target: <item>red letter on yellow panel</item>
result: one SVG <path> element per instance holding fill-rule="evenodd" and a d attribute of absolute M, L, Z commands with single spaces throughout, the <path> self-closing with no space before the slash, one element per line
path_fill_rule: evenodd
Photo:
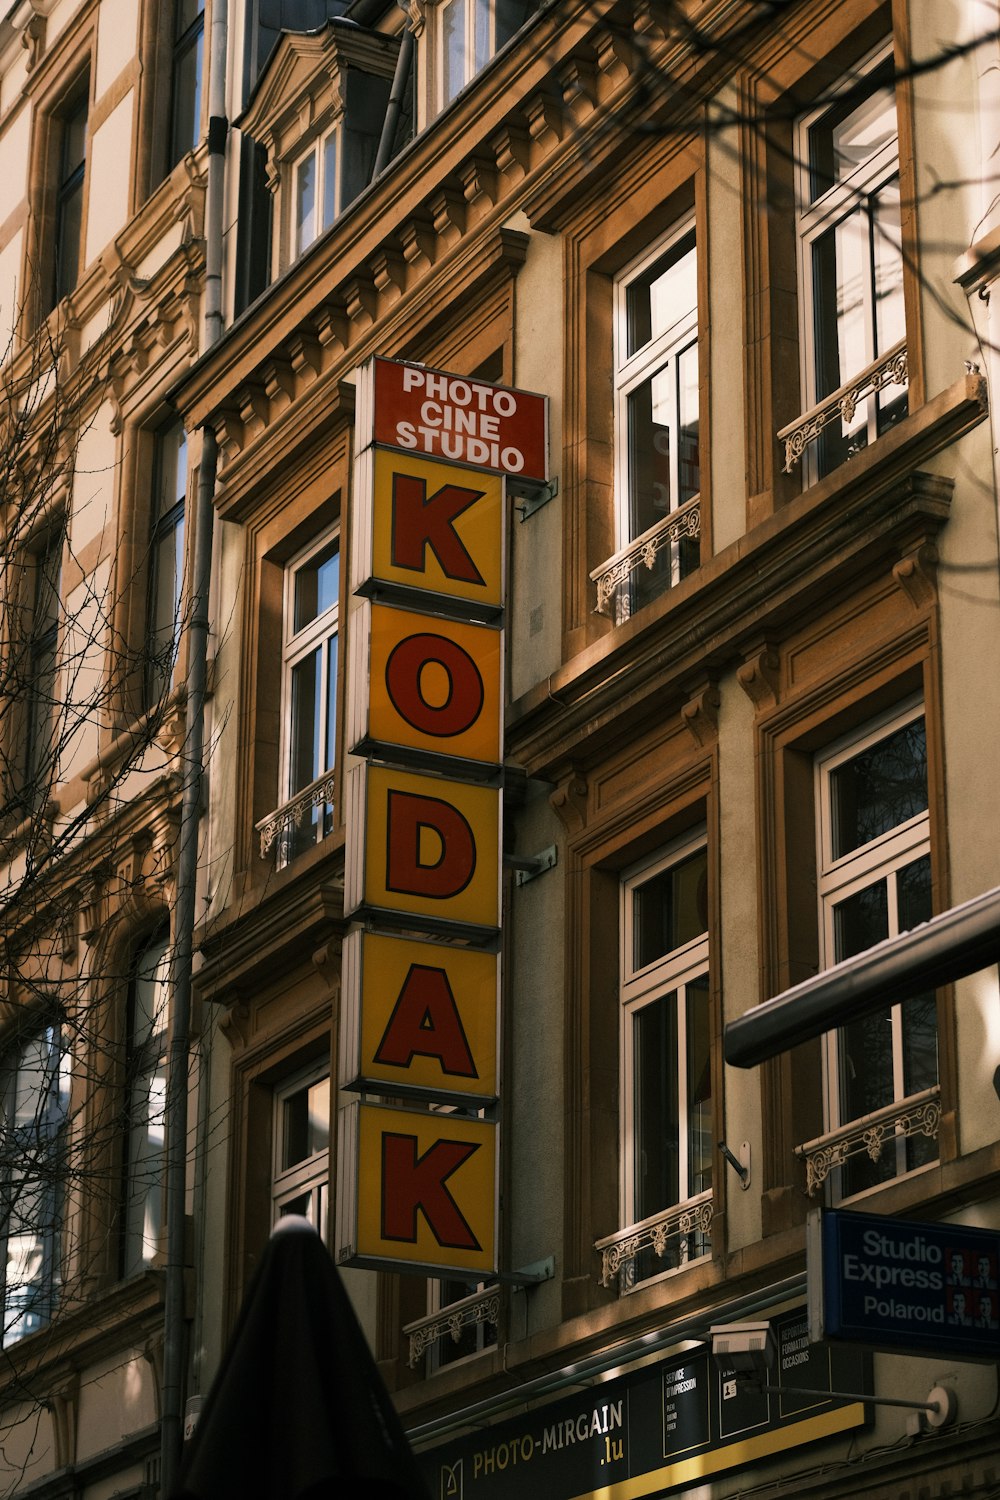
<path fill-rule="evenodd" d="M 503 483 L 499 476 L 431 460 L 380 450 L 374 456 L 373 531 L 372 573 L 375 579 L 428 590 L 495 609 L 502 604 L 503 562 Z"/>
<path fill-rule="evenodd" d="M 360 1002 L 361 1024 L 359 1078 L 390 1093 L 394 1087 L 487 1100 L 496 1097 L 498 958 L 492 953 L 372 933 L 361 933 Z"/>
<path fill-rule="evenodd" d="M 393 911 L 491 927 L 499 924 L 499 836 L 500 791 L 371 765 L 367 772 L 364 904 Z"/>
<path fill-rule="evenodd" d="M 356 1256 L 362 1259 L 393 1259 L 435 1268 L 489 1273 L 495 1269 L 496 1126 L 490 1121 L 360 1104 Z"/>
<path fill-rule="evenodd" d="M 368 733 L 376 742 L 496 764 L 500 762 L 501 698 L 501 634 L 488 626 L 440 620 L 414 612 L 372 605 Z"/>

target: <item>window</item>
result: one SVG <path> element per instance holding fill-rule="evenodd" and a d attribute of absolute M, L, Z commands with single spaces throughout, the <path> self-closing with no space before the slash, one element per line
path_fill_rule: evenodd
<path fill-rule="evenodd" d="M 330 774 L 335 763 L 337 720 L 336 706 L 340 573 L 339 538 L 327 536 L 301 554 L 286 568 L 284 605 L 282 802 L 286 802 L 311 789 L 314 797 L 301 819 L 291 822 L 283 835 L 285 860 L 325 837 L 333 828 L 332 783 Z"/>
<path fill-rule="evenodd" d="M 88 111 L 86 90 L 62 117 L 61 125 L 55 210 L 54 270 L 51 302 L 53 306 L 76 287 L 81 269 L 82 233 Z"/>
<path fill-rule="evenodd" d="M 689 840 L 627 872 L 621 883 L 621 1045 L 622 1211 L 624 1225 L 638 1225 L 711 1189 L 713 1144 L 707 917 L 707 851 L 702 838 Z M 646 1247 L 633 1260 L 626 1286 L 708 1253 L 708 1235 L 699 1230 L 669 1237 L 660 1254 Z"/>
<path fill-rule="evenodd" d="M 141 1272 L 158 1251 L 163 1218 L 167 1036 L 169 981 L 169 953 L 167 933 L 159 934 L 138 953 L 130 978 L 126 1019 L 126 1099 L 121 1260 L 121 1275 L 128 1277 Z"/>
<path fill-rule="evenodd" d="M 0 1139 L 0 1276 L 2 1280 L 2 1320 L 0 1324 L 0 1344 L 5 1347 L 45 1326 L 51 1320 L 56 1304 L 60 1275 L 59 1245 L 62 1209 L 62 1179 L 69 1100 L 68 1054 L 63 1050 L 59 1026 L 49 1025 L 14 1043 L 0 1056 L 0 1116 L 4 1125 Z"/>
<path fill-rule="evenodd" d="M 296 165 L 294 180 L 294 255 L 299 255 L 313 242 L 320 233 L 332 224 L 340 208 L 338 163 L 340 158 L 338 129 L 333 129 L 322 141 L 315 143 L 310 150 Z"/>
<path fill-rule="evenodd" d="M 157 438 L 154 468 L 154 498 L 149 558 L 147 621 L 145 651 L 144 707 L 148 710 L 156 705 L 170 686 L 179 640 L 184 553 L 184 526 L 187 473 L 187 441 L 183 427 L 178 422 Z"/>
<path fill-rule="evenodd" d="M 497 1345 L 496 1315 L 490 1316 L 488 1305 L 482 1295 L 486 1290 L 486 1283 L 442 1278 L 428 1280 L 428 1316 L 437 1319 L 454 1308 L 458 1316 L 454 1319 L 456 1326 L 440 1336 L 427 1347 L 428 1374 Z M 478 1303 L 466 1303 L 465 1299 L 478 1297 Z"/>
<path fill-rule="evenodd" d="M 696 530 L 673 540 L 669 522 L 674 513 L 696 499 L 700 492 L 697 255 L 693 220 L 679 226 L 617 279 L 615 286 L 614 330 L 617 526 L 619 549 L 640 538 L 650 539 L 655 555 L 651 566 L 634 570 L 624 614 L 656 597 L 696 567 L 700 556 Z"/>
<path fill-rule="evenodd" d="M 931 879 L 925 723 L 917 708 L 881 720 L 822 755 L 817 764 L 819 848 L 820 957 L 823 965 L 835 964 L 927 920 L 931 914 Z M 850 1023 L 827 1039 L 827 1118 L 832 1129 L 930 1089 L 937 1083 L 937 1035 L 935 993 L 928 992 Z M 937 1157 L 934 1140 L 890 1131 L 889 1142 L 876 1162 L 860 1149 L 841 1167 L 841 1196 L 851 1195 Z"/>
<path fill-rule="evenodd" d="M 858 68 L 839 100 L 805 117 L 797 126 L 797 210 L 801 287 L 800 310 L 805 408 L 812 408 L 888 354 L 905 336 L 896 107 L 891 59 L 883 53 Z M 808 453 L 807 478 L 825 475 L 907 414 L 907 396 L 898 383 L 887 382 L 883 388 L 841 408 L 840 419 L 825 425 Z"/>
<path fill-rule="evenodd" d="M 25 730 L 21 770 L 22 797 L 27 806 L 36 807 L 46 800 L 55 775 L 55 709 L 63 535 L 61 527 L 32 562 L 31 607 L 28 625 L 27 658 L 27 680 L 25 686 Z"/>
<path fill-rule="evenodd" d="M 198 144 L 201 134 L 201 101 L 203 70 L 204 24 L 204 0 L 176 0 L 174 16 L 171 80 L 170 167 Z"/>
<path fill-rule="evenodd" d="M 295 1076 L 276 1090 L 273 1139 L 274 1153 L 272 1180 L 272 1222 L 276 1223 L 285 1213 L 305 1216 L 326 1241 L 328 1232 L 328 1203 L 331 1093 L 329 1073 L 324 1069 L 312 1068 Z"/>
<path fill-rule="evenodd" d="M 438 108 L 443 109 L 508 41 L 525 22 L 534 9 L 533 0 L 445 0 L 439 7 L 437 36 Z"/>

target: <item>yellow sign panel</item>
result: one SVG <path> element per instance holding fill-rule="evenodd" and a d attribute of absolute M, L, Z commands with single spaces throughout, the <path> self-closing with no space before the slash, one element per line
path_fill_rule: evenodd
<path fill-rule="evenodd" d="M 396 1260 L 422 1266 L 487 1274 L 495 1270 L 496 1180 L 496 1125 L 490 1122 L 425 1112 L 359 1104 L 356 1257 L 362 1260 Z"/>
<path fill-rule="evenodd" d="M 501 632 L 484 625 L 442 620 L 410 611 L 372 605 L 370 619 L 369 735 L 377 742 L 497 764 L 501 758 Z"/>
<path fill-rule="evenodd" d="M 424 589 L 496 609 L 502 604 L 503 568 L 503 481 L 498 475 L 378 449 L 374 456 L 372 574 L 375 579 L 412 588 Z"/>
<path fill-rule="evenodd" d="M 374 766 L 368 767 L 365 806 L 365 858 L 363 901 L 368 906 L 437 919 L 493 927 L 499 925 L 499 872 L 500 790 Z"/>
<path fill-rule="evenodd" d="M 359 1075 L 364 1082 L 382 1084 L 384 1092 L 412 1087 L 435 1095 L 444 1092 L 480 1099 L 493 1099 L 497 1091 L 497 1042 L 498 956 L 480 951 L 365 932 L 357 935 L 361 948 L 359 984 L 361 1013 Z"/>

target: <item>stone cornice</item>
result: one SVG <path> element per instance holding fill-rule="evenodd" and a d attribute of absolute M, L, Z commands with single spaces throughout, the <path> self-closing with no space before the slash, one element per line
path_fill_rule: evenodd
<path fill-rule="evenodd" d="M 570 759 L 599 758 L 611 744 L 620 743 L 624 715 L 635 728 L 648 716 L 663 713 L 665 700 L 686 701 L 695 676 L 743 662 L 758 647 L 762 631 L 775 637 L 817 602 L 828 601 L 838 578 L 893 569 L 902 556 L 936 534 L 949 515 L 952 480 L 914 471 L 920 462 L 984 419 L 980 379 L 968 375 L 836 472 L 732 544 L 634 618 L 591 645 L 509 707 L 506 730 L 507 755 L 533 775 L 553 777 Z"/>
<path fill-rule="evenodd" d="M 522 45 L 505 50 L 438 120 L 418 135 L 324 236 L 273 284 L 172 392 L 189 428 L 202 425 L 220 405 L 231 404 L 238 389 L 260 382 L 266 361 L 287 360 L 288 345 L 322 315 L 327 338 L 342 345 L 345 371 L 357 362 L 354 351 L 366 329 L 409 306 L 425 284 L 439 288 L 454 268 L 450 256 L 467 239 L 472 253 L 487 228 L 508 223 L 519 208 L 552 217 L 579 193 L 582 183 L 597 180 L 617 154 L 645 150 L 649 137 L 635 132 L 636 110 L 641 107 L 646 128 L 683 108 L 690 123 L 693 91 L 705 72 L 704 53 L 677 36 L 664 37 L 640 9 L 631 29 L 608 23 L 609 0 L 576 4 L 545 7 Z M 687 59 L 684 77 L 649 99 L 649 67 L 660 69 L 661 55 Z M 735 0 L 709 0 L 699 15 L 699 26 L 721 26 L 750 10 Z"/>

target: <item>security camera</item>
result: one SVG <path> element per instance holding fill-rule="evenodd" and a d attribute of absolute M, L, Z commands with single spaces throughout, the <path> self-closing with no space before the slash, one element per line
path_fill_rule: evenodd
<path fill-rule="evenodd" d="M 775 1337 L 769 1321 L 713 1325 L 710 1329 L 713 1356 L 720 1370 L 738 1375 L 765 1374 L 775 1368 L 777 1352 Z"/>

